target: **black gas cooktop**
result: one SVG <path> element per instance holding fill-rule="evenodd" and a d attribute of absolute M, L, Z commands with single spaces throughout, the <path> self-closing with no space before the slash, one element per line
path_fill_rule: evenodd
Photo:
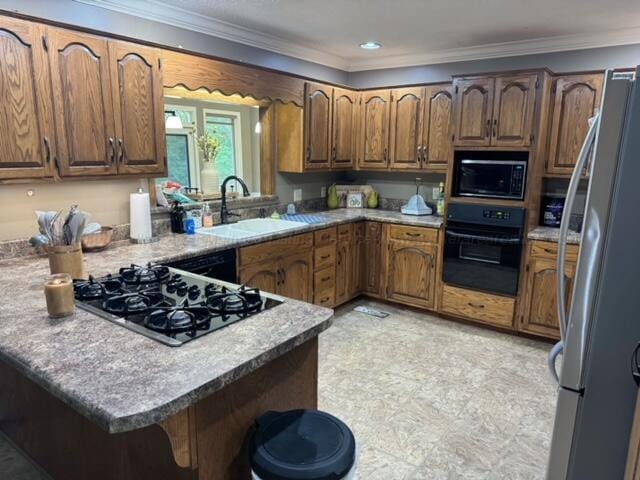
<path fill-rule="evenodd" d="M 264 294 L 255 288 L 236 285 L 165 266 L 150 264 L 146 266 L 133 265 L 120 269 L 119 273 L 105 277 L 74 281 L 75 298 L 78 306 L 97 315 L 170 346 L 179 346 L 189 341 L 282 303 L 283 299 L 274 295 Z"/>

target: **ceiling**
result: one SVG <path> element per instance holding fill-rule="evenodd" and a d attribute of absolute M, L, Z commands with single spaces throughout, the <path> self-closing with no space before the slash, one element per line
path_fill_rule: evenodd
<path fill-rule="evenodd" d="M 174 0 L 170 2 L 155 0 L 77 0 L 220 37 L 257 47 L 349 71 L 353 71 L 530 54 L 636 43 L 640 43 L 640 0 L 320 0 Z M 375 52 L 359 49 L 360 42 L 377 39 L 384 46 Z"/>

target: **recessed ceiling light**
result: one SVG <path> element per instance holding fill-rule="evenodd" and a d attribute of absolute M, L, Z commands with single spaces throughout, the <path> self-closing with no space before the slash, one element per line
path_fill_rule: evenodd
<path fill-rule="evenodd" d="M 374 41 L 366 41 L 368 42 L 361 43 L 360 46 L 362 49 L 371 50 L 375 50 L 380 48 L 381 46 L 380 42 Z"/>

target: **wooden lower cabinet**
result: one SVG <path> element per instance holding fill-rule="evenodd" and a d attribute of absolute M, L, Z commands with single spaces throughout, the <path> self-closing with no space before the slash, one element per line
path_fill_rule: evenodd
<path fill-rule="evenodd" d="M 438 246 L 433 244 L 416 241 L 409 241 L 390 239 L 388 243 L 388 258 L 386 272 L 387 280 L 386 298 L 401 302 L 432 309 L 435 303 L 436 265 Z"/>
<path fill-rule="evenodd" d="M 557 308 L 557 270 L 556 257 L 557 245 L 547 242 L 531 242 L 526 265 L 526 285 L 523 295 L 523 304 L 520 330 L 525 332 L 557 339 L 560 337 Z M 565 265 L 566 298 L 565 300 L 567 307 L 570 302 L 576 265 L 573 261 L 567 261 Z M 567 252 L 567 259 L 577 259 L 577 246 L 569 245 Z"/>
<path fill-rule="evenodd" d="M 313 302 L 313 252 L 310 250 L 295 255 L 284 257 L 280 262 L 280 283 L 278 293 L 284 296 L 307 302 Z"/>
<path fill-rule="evenodd" d="M 312 248 L 312 234 L 304 234 L 239 249 L 239 264 L 238 281 L 242 284 L 268 292 L 307 302 L 313 302 L 314 252 Z"/>
<path fill-rule="evenodd" d="M 363 277 L 363 291 L 369 294 L 376 296 L 381 295 L 382 263 L 382 224 L 375 222 L 365 222 L 365 236 L 363 250 L 364 259 L 362 273 Z"/>

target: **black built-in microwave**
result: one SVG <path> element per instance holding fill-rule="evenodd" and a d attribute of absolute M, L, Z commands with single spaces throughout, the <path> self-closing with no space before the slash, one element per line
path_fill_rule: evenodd
<path fill-rule="evenodd" d="M 527 160 L 517 153 L 512 158 L 508 158 L 504 152 L 496 152 L 494 158 L 487 158 L 486 154 L 479 158 L 463 155 L 456 155 L 454 163 L 453 196 L 519 200 L 524 200 L 525 194 L 527 167 Z"/>

